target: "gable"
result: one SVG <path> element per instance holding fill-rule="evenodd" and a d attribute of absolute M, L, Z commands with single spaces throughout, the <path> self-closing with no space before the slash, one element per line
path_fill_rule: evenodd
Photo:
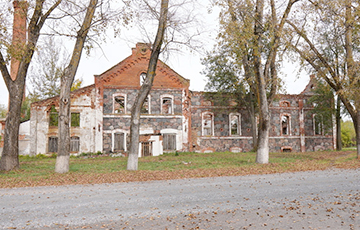
<path fill-rule="evenodd" d="M 97 84 L 101 84 L 107 88 L 140 88 L 140 76 L 142 73 L 146 73 L 147 70 L 151 52 L 150 45 L 142 43 L 138 43 L 135 48 L 132 49 L 132 55 L 128 57 L 113 67 L 102 74 L 97 76 L 95 76 Z M 160 60 L 158 60 L 157 65 L 156 75 L 153 84 L 153 89 L 160 88 L 189 88 L 189 80 L 182 77 Z"/>

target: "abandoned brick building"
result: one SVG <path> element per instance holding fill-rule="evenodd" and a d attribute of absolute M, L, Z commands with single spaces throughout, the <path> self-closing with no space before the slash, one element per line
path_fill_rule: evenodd
<path fill-rule="evenodd" d="M 196 151 L 200 152 L 217 151 L 243 152 L 252 150 L 252 140 L 250 120 L 247 110 L 241 106 L 231 105 L 217 105 L 206 99 L 204 92 L 194 92 L 189 90 L 190 81 L 182 77 L 163 62 L 159 60 L 157 66 L 157 72 L 152 89 L 142 109 L 139 150 L 139 156 L 158 155 L 165 151 Z M 138 43 L 132 50 L 131 55 L 110 69 L 99 75 L 95 75 L 95 84 L 71 92 L 71 153 L 92 152 L 126 152 L 129 141 L 130 119 L 130 111 L 147 69 L 150 54 L 150 50 L 147 44 Z M 335 144 L 335 138 L 333 129 L 324 129 L 321 120 L 311 113 L 312 107 L 306 102 L 311 95 L 311 82 L 300 95 L 279 95 L 270 107 L 271 114 L 270 151 L 311 151 L 325 149 L 333 149 Z M 58 129 L 57 125 L 58 97 L 54 97 L 31 104 L 30 133 L 31 141 L 30 154 L 57 152 L 57 139 Z"/>

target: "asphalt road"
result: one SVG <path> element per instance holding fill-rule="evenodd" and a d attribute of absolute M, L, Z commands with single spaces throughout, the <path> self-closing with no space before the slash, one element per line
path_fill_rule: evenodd
<path fill-rule="evenodd" d="M 0 189 L 0 229 L 82 229 L 86 228 L 99 229 L 360 229 L 360 170 L 337 170 L 264 175 L 258 175 L 161 181 L 72 186 Z"/>

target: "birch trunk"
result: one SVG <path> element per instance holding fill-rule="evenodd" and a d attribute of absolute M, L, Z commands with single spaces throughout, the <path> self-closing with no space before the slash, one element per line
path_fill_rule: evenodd
<path fill-rule="evenodd" d="M 161 3 L 160 15 L 158 28 L 154 43 L 152 49 L 149 63 L 145 81 L 144 81 L 136 98 L 133 106 L 131 110 L 130 138 L 130 142 L 129 155 L 127 165 L 127 170 L 137 170 L 138 168 L 139 137 L 140 125 L 140 111 L 145 99 L 149 93 L 151 89 L 155 76 L 158 58 L 160 53 L 164 35 L 166 28 L 168 8 L 168 0 L 162 0 Z"/>

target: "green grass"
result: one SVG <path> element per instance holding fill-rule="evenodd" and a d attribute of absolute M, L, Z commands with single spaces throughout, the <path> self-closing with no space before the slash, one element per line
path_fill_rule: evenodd
<path fill-rule="evenodd" d="M 19 157 L 20 163 L 20 169 L 13 171 L 0 173 L 0 187 L 8 187 L 67 184 L 80 183 L 100 183 L 104 182 L 108 183 L 120 181 L 149 180 L 149 177 L 157 179 L 165 178 L 170 179 L 175 178 L 196 177 L 234 175 L 242 175 L 251 174 L 324 169 L 331 167 L 353 168 L 360 167 L 359 161 L 356 157 L 356 151 L 325 151 L 321 152 L 291 153 L 270 153 L 270 163 L 263 165 L 255 163 L 256 153 L 251 152 L 245 153 L 218 152 L 214 153 L 195 153 L 191 152 L 177 153 L 167 153 L 163 155 L 155 157 L 147 157 L 139 158 L 139 170 L 136 172 L 130 172 L 126 170 L 127 161 L 126 157 L 115 158 L 107 156 L 103 156 L 92 158 L 87 154 L 87 158 L 81 157 L 70 157 L 70 172 L 65 174 L 58 174 L 54 173 L 55 162 L 56 160 L 55 156 L 49 157 L 43 155 L 39 155 L 35 157 L 23 156 Z"/>

